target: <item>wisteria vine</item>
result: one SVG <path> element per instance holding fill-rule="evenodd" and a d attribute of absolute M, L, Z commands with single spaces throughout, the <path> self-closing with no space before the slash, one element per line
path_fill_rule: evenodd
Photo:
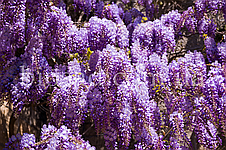
<path fill-rule="evenodd" d="M 106 149 L 151 149 L 163 150 L 180 149 L 193 149 L 194 145 L 189 133 L 195 136 L 197 143 L 205 148 L 214 149 L 225 146 L 226 138 L 226 42 L 225 34 L 220 41 L 216 40 L 216 34 L 220 28 L 210 16 L 212 14 L 221 14 L 226 22 L 226 2 L 222 0 L 196 0 L 193 6 L 181 13 L 177 10 L 172 10 L 158 18 L 153 14 L 158 11 L 157 2 L 153 0 L 138 0 L 136 4 L 145 9 L 141 10 L 131 7 L 131 1 L 122 0 L 120 4 L 113 2 L 107 5 L 105 1 L 87 0 L 74 0 L 71 4 L 61 0 L 1 0 L 0 8 L 0 99 L 12 104 L 15 117 L 21 114 L 23 108 L 40 104 L 41 98 L 46 104 L 51 115 L 49 123 L 42 126 L 40 138 L 33 134 L 21 133 L 13 135 L 5 145 L 5 149 L 86 149 L 92 150 L 96 148 L 83 139 L 79 130 L 86 118 L 90 118 L 95 127 L 97 134 L 103 134 Z M 176 51 L 177 38 L 183 36 L 182 31 L 192 34 L 198 34 L 204 44 L 203 50 L 187 51 L 186 55 L 171 60 L 169 55 Z M 69 16 L 67 8 L 71 9 L 77 14 L 84 14 L 83 18 Z M 83 21 L 81 25 L 76 25 L 76 20 Z"/>

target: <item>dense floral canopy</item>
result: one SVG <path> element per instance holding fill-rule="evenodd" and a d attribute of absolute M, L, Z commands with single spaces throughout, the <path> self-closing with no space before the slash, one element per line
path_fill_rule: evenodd
<path fill-rule="evenodd" d="M 92 0 L 75 0 L 71 3 L 60 0 L 1 0 L 0 6 L 0 100 L 13 104 L 15 117 L 19 116 L 25 107 L 45 104 L 51 116 L 41 130 L 40 137 L 26 133 L 20 133 L 13 135 L 5 145 L 5 149 L 96 149 L 88 141 L 84 140 L 79 130 L 85 119 L 90 118 L 95 127 L 97 134 L 101 133 L 104 137 L 106 149 L 160 149 L 192 149 L 194 146 L 188 133 L 193 133 L 199 145 L 209 149 L 216 149 L 224 146 L 226 135 L 226 41 L 225 36 L 226 24 L 226 2 L 222 0 L 196 0 L 192 6 L 183 11 L 172 10 L 158 16 L 163 2 L 153 0 L 137 0 L 135 8 L 130 0 L 123 0 L 117 3 Z M 183 55 L 177 57 L 179 39 L 197 34 L 204 44 L 203 49 L 187 49 Z M 225 21 L 221 24 L 212 16 L 217 16 Z M 74 14 L 70 14 L 69 8 L 73 9 Z"/>

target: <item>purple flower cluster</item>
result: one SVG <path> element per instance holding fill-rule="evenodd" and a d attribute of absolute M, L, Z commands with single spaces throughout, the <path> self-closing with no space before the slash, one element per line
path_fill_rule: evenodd
<path fill-rule="evenodd" d="M 41 138 L 41 141 L 36 143 L 35 142 L 35 138 L 33 134 L 29 135 L 30 134 L 24 134 L 21 140 L 20 144 L 23 149 L 25 148 L 34 149 L 43 149 L 47 150 L 54 149 L 61 149 L 65 150 L 70 149 L 74 150 L 77 149 L 91 150 L 95 150 L 95 148 L 91 146 L 88 142 L 84 141 L 78 133 L 77 132 L 74 136 L 72 133 L 70 129 L 69 129 L 64 125 L 63 125 L 58 128 L 57 128 L 54 126 L 49 124 L 47 127 L 47 125 L 43 125 L 40 138 Z"/>
<path fill-rule="evenodd" d="M 213 62 L 211 67 L 206 80 L 204 80 L 204 86 L 203 84 L 204 91 L 201 93 L 205 96 L 203 97 L 196 97 L 194 100 L 196 109 L 192 112 L 191 126 L 197 136 L 198 140 L 198 142 L 207 148 L 214 149 L 220 145 L 222 141 L 219 137 L 217 130 L 220 130 L 220 132 L 223 132 L 222 128 L 224 128 L 224 124 L 223 124 L 225 119 L 223 119 L 221 114 L 225 111 L 223 103 L 224 103 L 225 87 L 225 76 L 223 72 L 223 68 L 220 66 L 222 65 L 217 62 Z"/>
<path fill-rule="evenodd" d="M 45 124 L 42 129 L 41 138 L 41 140 L 45 141 L 45 143 L 39 146 L 42 147 L 44 149 L 54 149 L 52 148 L 59 149 L 75 149 L 75 145 L 72 141 L 71 139 L 73 136 L 71 132 L 67 127 L 63 125 L 58 129 L 55 127 L 51 125 L 48 125 L 48 128 Z"/>
<path fill-rule="evenodd" d="M 0 59 L 3 64 L 0 65 L 3 65 L 10 59 L 14 56 L 17 50 L 24 47 L 25 41 L 25 9 L 26 9 L 25 5 L 26 1 L 24 0 L 16 0 L 14 1 L 6 1 L 2 2 L 1 6 L 0 17 L 0 43 L 1 43 L 0 50 Z"/>
<path fill-rule="evenodd" d="M 174 36 L 174 32 L 173 28 L 165 26 L 160 20 L 156 20 L 152 22 L 151 21 L 144 23 L 141 24 L 134 30 L 133 35 L 133 42 L 134 42 L 139 39 L 141 46 L 147 48 L 148 50 L 149 55 L 150 55 L 155 52 L 159 55 L 161 55 L 165 52 L 174 50 L 175 42 Z"/>
<path fill-rule="evenodd" d="M 75 13 L 77 13 L 81 10 L 83 10 L 86 15 L 89 15 L 91 11 L 91 9 L 96 7 L 96 0 L 73 0 L 73 4 L 75 11 Z"/>
<path fill-rule="evenodd" d="M 108 149 L 112 149 L 116 147 L 117 147 L 117 134 L 116 130 L 112 127 L 111 126 L 107 126 L 107 127 L 104 132 L 105 145 Z"/>
<path fill-rule="evenodd" d="M 181 17 L 181 22 L 179 23 L 182 23 L 184 21 L 186 22 L 184 23 L 189 32 L 194 33 L 195 33 L 197 25 L 197 18 L 195 17 L 195 13 L 194 9 L 191 8 L 193 7 L 189 7 L 186 11 L 184 11 L 182 16 L 184 17 Z M 183 26 L 183 24 L 181 24 L 178 26 L 178 30 L 180 27 L 180 25 Z"/>
<path fill-rule="evenodd" d="M 2 150 L 10 150 L 8 149 L 15 150 L 20 149 L 20 145 L 21 139 L 22 138 L 21 134 L 18 133 L 15 137 L 15 135 L 11 135 L 13 136 L 9 138 L 9 143 L 8 141 L 5 145 L 5 148 Z"/>
<path fill-rule="evenodd" d="M 9 92 L 10 92 L 12 82 L 13 83 L 15 82 L 13 81 L 17 78 L 21 68 L 19 67 L 22 66 L 24 61 L 25 61 L 27 60 L 22 60 L 19 58 L 13 57 L 15 58 L 10 59 L 6 65 L 4 65 L 2 70 L 1 71 L 1 75 L 0 77 L 1 81 L 0 83 L 1 87 L 0 85 L 1 98 L 4 98 L 4 95 Z"/>
<path fill-rule="evenodd" d="M 42 36 L 44 37 L 43 42 L 43 54 L 49 59 L 55 56 L 61 57 L 60 56 L 64 53 L 70 53 L 70 45 L 72 42 L 72 40 L 69 35 L 70 29 L 73 25 L 73 23 L 70 17 L 67 15 L 66 10 L 63 10 L 58 8 L 54 6 L 51 6 L 51 8 L 46 15 L 46 20 L 42 28 Z"/>
<path fill-rule="evenodd" d="M 42 41 L 37 38 L 32 38 L 29 43 L 25 50 L 26 52 L 15 60 L 14 62 L 9 63 L 9 65 L 15 65 L 14 63 L 19 63 L 17 64 L 16 64 L 18 70 L 14 76 L 17 77 L 12 80 L 14 81 L 10 83 L 10 89 L 11 99 L 14 105 L 14 108 L 18 109 L 19 113 L 23 107 L 24 104 L 28 104 L 31 102 L 35 102 L 39 99 L 43 97 L 47 91 L 49 84 L 49 80 L 51 68 L 49 66 L 45 57 L 42 56 L 42 45 L 43 47 Z M 8 87 L 6 83 L 3 87 Z M 32 57 L 32 56 L 36 56 L 37 57 Z"/>
<path fill-rule="evenodd" d="M 77 29 L 76 26 L 73 25 L 70 30 L 69 33 L 70 35 L 71 33 L 69 40 L 72 44 L 68 45 L 70 46 L 70 52 L 73 53 L 77 53 L 81 55 L 82 56 L 84 56 L 87 52 L 87 48 L 89 47 L 88 34 L 88 30 L 85 28 L 83 28 Z"/>
<path fill-rule="evenodd" d="M 141 46 L 141 42 L 140 44 L 139 40 L 136 40 L 133 44 L 132 42 L 131 51 L 131 60 L 134 66 L 135 65 L 142 64 L 146 64 L 148 59 L 148 49 L 146 48 L 142 48 Z M 136 69 L 138 69 L 137 67 Z"/>
<path fill-rule="evenodd" d="M 167 87 L 163 87 L 169 82 L 169 69 L 167 60 L 163 58 L 162 59 L 155 53 L 149 56 L 148 64 L 146 68 L 148 76 L 147 81 L 148 79 L 148 84 L 150 97 L 153 98 L 155 97 L 155 93 L 160 91 L 163 92 L 162 90 L 163 90 Z"/>
<path fill-rule="evenodd" d="M 198 142 L 203 145 L 204 145 L 205 148 L 214 149 L 216 149 L 220 144 L 221 146 L 221 141 L 217 135 L 217 130 L 213 123 L 208 120 L 207 123 L 204 123 L 204 120 L 201 118 L 197 116 L 196 117 L 195 119 L 192 119 L 196 122 L 194 126 L 194 131 L 197 135 Z"/>
<path fill-rule="evenodd" d="M 32 145 L 33 147 L 35 143 L 35 138 L 34 134 L 32 134 L 24 133 L 21 139 L 20 147 L 23 149 L 31 149 Z"/>
<path fill-rule="evenodd" d="M 41 137 L 41 141 L 36 143 L 35 140 L 35 136 L 32 134 L 24 133 L 21 137 L 20 133 L 15 136 L 13 135 L 10 139 L 8 143 L 6 143 L 4 150 L 13 149 L 21 150 L 28 149 L 32 150 L 39 149 L 43 149 L 47 150 L 54 149 L 61 149 L 65 150 L 70 149 L 74 150 L 76 149 L 91 150 L 95 150 L 95 147 L 92 147 L 89 143 L 89 142 L 84 141 L 78 133 L 77 132 L 74 136 L 72 133 L 70 129 L 63 125 L 58 128 L 52 125 L 44 125 L 42 128 L 41 134 L 40 139 Z"/>
<path fill-rule="evenodd" d="M 143 6 L 146 6 L 151 5 L 152 1 L 153 0 L 138 0 L 138 3 Z"/>
<path fill-rule="evenodd" d="M 169 81 L 170 81 L 167 88 L 169 92 L 166 93 L 169 97 L 164 98 L 165 104 L 169 114 L 173 113 L 173 111 L 177 111 L 182 110 L 183 112 L 187 112 L 192 111 L 192 102 L 194 97 L 188 97 L 188 95 L 196 95 L 198 91 L 199 93 L 204 92 L 204 84 L 206 80 L 206 67 L 204 59 L 202 54 L 198 52 L 190 53 L 186 54 L 184 58 L 180 58 L 176 61 L 172 61 L 169 65 Z"/>
<path fill-rule="evenodd" d="M 219 53 L 218 51 L 217 44 L 215 42 L 214 38 L 210 37 L 206 37 L 204 41 L 204 43 L 206 47 L 206 50 L 205 48 L 207 55 L 208 61 L 210 62 L 214 62 L 215 60 L 219 60 L 219 55 L 218 57 Z"/>
<path fill-rule="evenodd" d="M 219 43 L 218 42 L 217 47 L 219 53 L 220 61 L 226 63 L 226 42 L 221 42 L 223 43 Z"/>
<path fill-rule="evenodd" d="M 208 73 L 208 78 L 205 83 L 205 93 L 204 93 L 206 96 L 206 107 L 207 105 L 210 110 L 211 111 L 209 112 L 214 114 L 212 115 L 217 117 L 211 118 L 216 121 L 220 118 L 218 118 L 222 108 L 221 104 L 222 99 L 220 98 L 224 97 L 226 91 L 225 90 L 226 83 L 224 71 L 220 64 L 216 62 L 213 62 L 215 63 L 211 63 L 216 67 L 211 67 L 211 69 Z"/>
<path fill-rule="evenodd" d="M 1 71 L 1 97 L 3 98 L 6 94 L 10 94 L 15 110 L 16 108 L 20 113 L 20 111 L 23 107 L 24 104 L 29 104 L 27 103 L 33 102 L 43 97 L 47 90 L 49 81 L 48 81 L 50 69 L 45 57 L 42 56 L 41 50 L 42 44 L 39 40 L 35 39 L 32 39 L 29 43 L 25 50 L 26 52 L 22 55 L 20 57 L 14 58 L 8 61 L 8 62 Z M 37 57 L 31 57 L 35 55 Z"/>
<path fill-rule="evenodd" d="M 129 32 L 124 24 L 118 24 L 117 27 L 116 40 L 119 48 L 124 49 L 129 47 Z"/>
<path fill-rule="evenodd" d="M 169 119 L 172 124 L 173 130 L 174 137 L 173 135 L 170 140 L 173 140 L 173 142 L 171 142 L 175 149 L 176 149 L 175 146 L 174 142 L 175 144 L 175 142 L 179 145 L 176 147 L 180 147 L 180 143 L 183 143 L 184 139 L 184 136 L 186 136 L 186 133 L 184 133 L 184 123 L 183 114 L 176 112 L 172 112 L 174 113 L 170 114 L 170 119 Z"/>
<path fill-rule="evenodd" d="M 52 124 L 54 124 L 58 126 L 63 124 L 72 129 L 73 133 L 78 131 L 78 128 L 82 123 L 85 116 L 84 115 L 86 112 L 87 107 L 86 94 L 88 91 L 88 86 L 85 80 L 85 79 L 80 76 L 81 72 L 81 68 L 76 59 L 72 60 L 74 61 L 69 62 L 68 67 L 67 73 L 70 75 L 66 76 L 66 69 L 63 71 L 62 69 L 56 70 L 54 75 L 52 75 L 56 77 L 56 81 L 57 87 L 52 91 L 55 93 L 54 97 L 49 101 L 51 101 L 52 109 Z"/>
<path fill-rule="evenodd" d="M 174 30 L 175 30 L 175 32 L 178 27 L 179 23 L 181 19 L 181 14 L 177 12 L 179 11 L 177 10 L 173 10 L 171 11 L 167 14 L 162 15 L 160 20 L 161 20 L 164 25 L 170 27 L 168 26 L 173 26 Z"/>
<path fill-rule="evenodd" d="M 142 143 L 143 146 L 147 148 L 149 146 L 153 147 L 155 149 L 159 147 L 159 144 L 162 145 L 162 141 L 160 141 L 160 138 L 157 133 L 155 127 L 156 120 L 157 118 L 155 114 L 158 110 L 156 102 L 152 99 L 149 98 L 148 87 L 144 82 L 139 81 L 139 78 L 133 81 L 134 86 L 133 94 L 134 92 L 134 99 L 131 106 L 135 107 L 132 116 L 132 125 L 135 127 L 133 131 L 135 135 L 135 139 L 139 142 Z"/>
<path fill-rule="evenodd" d="M 18 133 L 16 136 L 14 135 L 10 138 L 8 143 L 5 144 L 5 146 L 4 150 L 10 150 L 8 149 L 12 150 L 10 149 L 15 150 L 13 149 L 17 150 L 21 150 L 28 149 L 34 150 L 35 142 L 35 138 L 34 134 L 31 134 L 25 133 L 21 136 L 22 135 Z"/>
<path fill-rule="evenodd" d="M 199 34 L 202 34 L 200 35 L 206 34 L 211 37 L 214 38 L 215 36 L 216 29 L 216 25 L 215 25 L 213 20 L 207 19 L 204 17 L 202 19 L 198 21 L 197 26 L 197 27 Z"/>
<path fill-rule="evenodd" d="M 124 51 L 120 49 L 117 51 L 113 46 L 107 45 L 106 49 L 103 50 L 98 61 L 97 68 L 97 73 L 93 77 L 93 83 L 90 88 L 88 95 L 91 110 L 91 115 L 97 125 L 97 131 L 99 132 L 101 128 L 105 130 L 107 134 L 109 126 L 111 126 L 111 129 L 119 135 L 121 141 L 117 141 L 114 137 L 110 138 L 106 133 L 107 145 L 110 148 L 121 148 L 126 149 L 129 145 L 130 140 L 132 132 L 132 130 L 135 135 L 136 139 L 148 146 L 149 144 L 154 145 L 159 142 L 159 138 L 154 128 L 155 124 L 154 123 L 155 117 L 154 113 L 157 109 L 155 102 L 149 99 L 149 95 L 148 88 L 145 82 L 141 81 L 138 75 L 137 76 L 130 63 L 128 57 Z M 114 118 L 117 116 L 118 119 Z"/>
<path fill-rule="evenodd" d="M 104 7 L 103 11 L 103 15 L 102 16 L 110 20 L 111 20 L 117 24 L 123 24 L 123 22 L 121 18 L 120 19 L 119 11 L 120 11 L 117 5 L 118 4 L 113 4 L 115 3 L 111 4 L 110 4 Z"/>
<path fill-rule="evenodd" d="M 99 17 L 100 19 L 102 17 L 102 13 L 104 8 L 104 2 L 102 1 L 98 1 L 100 2 L 96 3 L 95 11 L 95 15 Z"/>
<path fill-rule="evenodd" d="M 102 51 L 106 46 L 107 44 L 111 44 L 114 45 L 115 43 L 115 39 L 117 35 L 117 33 L 116 35 L 117 29 L 116 24 L 112 21 L 105 18 L 101 19 L 97 17 L 92 17 L 91 19 L 90 17 L 89 24 L 90 24 L 89 29 L 88 38 L 91 50 L 94 51 L 98 50 Z"/>
<path fill-rule="evenodd" d="M 99 126 L 103 128 L 108 127 L 108 123 L 113 123 L 118 126 L 119 122 L 116 120 L 114 120 L 114 115 L 120 116 L 121 113 L 122 124 L 127 124 L 124 117 L 128 115 L 126 110 L 123 110 L 124 106 L 129 99 L 124 99 L 125 95 L 121 94 L 118 90 L 122 85 L 129 80 L 129 71 L 131 70 L 131 66 L 127 56 L 125 55 L 125 51 L 120 49 L 118 53 L 114 46 L 107 45 L 107 46 L 100 54 L 99 52 L 99 57 L 98 62 L 96 67 L 98 72 L 93 75 L 93 83 L 91 84 L 89 92 L 87 96 L 91 110 L 91 115 Z M 109 115 L 101 117 L 104 112 Z M 120 128 L 126 128 L 129 126 L 123 126 Z M 104 105 L 106 107 L 100 107 L 100 105 Z M 114 105 L 119 106 L 115 108 Z M 126 113 L 124 116 L 122 113 Z M 125 134 L 123 137 L 127 136 Z"/>
<path fill-rule="evenodd" d="M 220 10 L 224 7 L 225 3 L 225 1 L 223 0 L 197 0 L 195 3 L 195 8 L 198 13 L 199 11 L 199 15 L 203 16 L 202 15 L 206 12 L 208 11 L 206 10 L 211 10 L 211 11 L 215 10 L 216 11 Z"/>

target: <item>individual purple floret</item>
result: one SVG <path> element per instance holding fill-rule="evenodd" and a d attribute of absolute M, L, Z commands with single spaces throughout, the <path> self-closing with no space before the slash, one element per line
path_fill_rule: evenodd
<path fill-rule="evenodd" d="M 20 147 L 23 149 L 31 149 L 31 147 L 33 147 L 35 143 L 35 135 L 33 134 L 24 133 L 21 139 Z"/>

